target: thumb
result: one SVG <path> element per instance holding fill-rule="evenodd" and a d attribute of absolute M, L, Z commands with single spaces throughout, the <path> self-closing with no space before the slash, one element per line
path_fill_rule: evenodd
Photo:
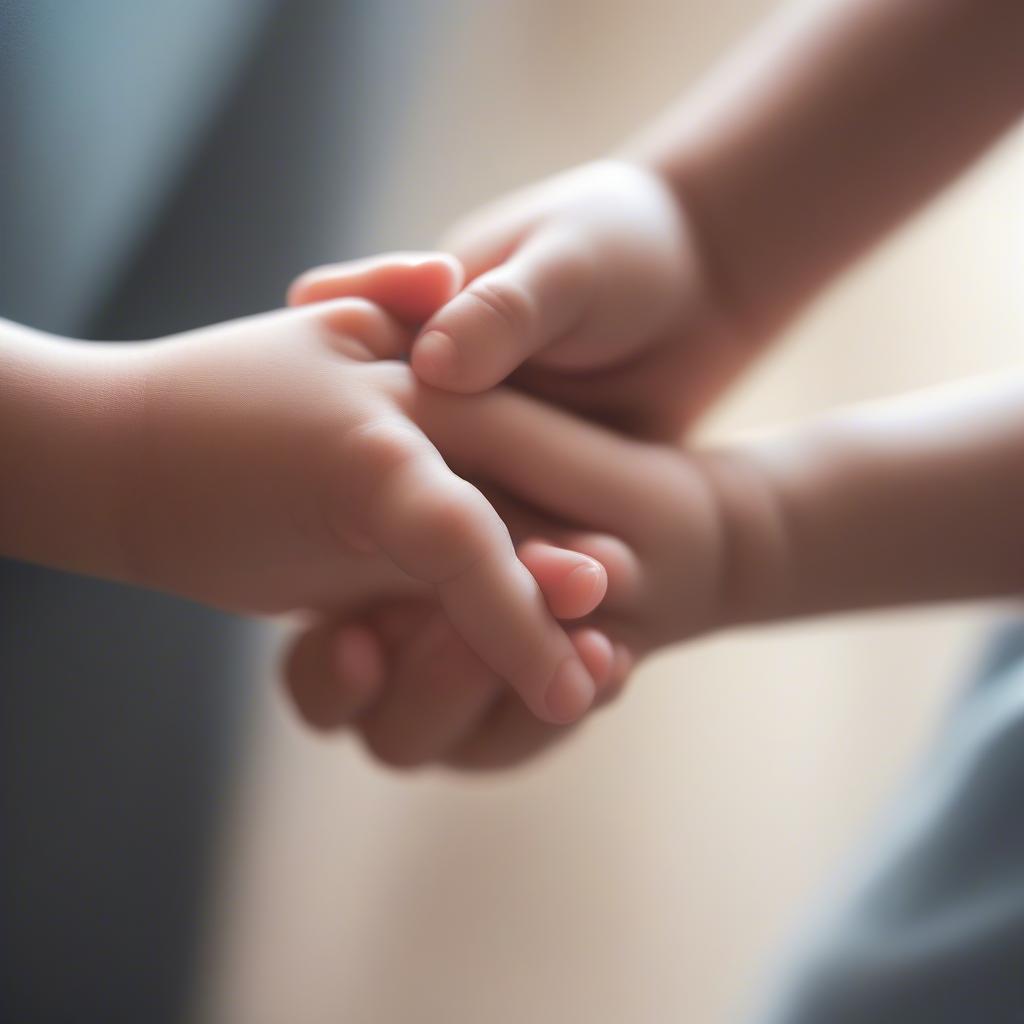
<path fill-rule="evenodd" d="M 376 303 L 401 320 L 411 325 L 421 324 L 458 292 L 464 278 L 462 265 L 456 257 L 442 253 L 403 252 L 389 254 L 317 267 L 305 272 L 293 282 L 288 291 L 288 305 L 297 306 L 345 297 L 359 297 Z"/>
<path fill-rule="evenodd" d="M 413 346 L 410 365 L 424 383 L 443 389 L 465 393 L 481 392 L 497 384 L 531 356 L 553 344 L 580 325 L 589 310 L 598 277 L 589 251 L 561 228 L 551 228 L 530 236 L 505 262 L 480 275 L 433 316 Z"/>

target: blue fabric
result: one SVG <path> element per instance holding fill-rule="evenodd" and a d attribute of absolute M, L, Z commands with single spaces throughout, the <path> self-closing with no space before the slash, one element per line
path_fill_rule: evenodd
<path fill-rule="evenodd" d="M 998 637 L 975 680 L 955 705 L 931 752 L 887 817 L 888 822 L 843 899 L 809 934 L 769 1012 L 754 1016 L 762 1024 L 962 1024 L 1009 1024 L 1024 1021 L 1024 624 L 1014 624 Z"/>
<path fill-rule="evenodd" d="M 277 0 L 180 0 L 139 3 L 111 0 L 68 3 L 64 0 L 0 0 L 0 128 L 3 132 L 0 177 L 0 315 L 56 333 L 75 333 L 100 294 L 115 282 L 137 242 L 148 234 L 166 196 L 177 184 L 200 137 L 209 126 L 255 44 Z"/>

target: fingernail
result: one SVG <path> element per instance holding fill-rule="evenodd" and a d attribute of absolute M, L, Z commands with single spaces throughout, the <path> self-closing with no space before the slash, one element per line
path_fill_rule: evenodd
<path fill-rule="evenodd" d="M 567 575 L 566 581 L 573 581 L 573 588 L 578 587 L 586 593 L 590 592 L 598 585 L 603 573 L 602 567 L 595 562 L 589 561 L 578 566 Z"/>
<path fill-rule="evenodd" d="M 547 709 L 553 721 L 559 724 L 569 724 L 580 718 L 593 703 L 596 693 L 595 685 L 581 662 L 574 656 L 570 656 L 559 667 L 548 689 L 545 700 Z"/>
<path fill-rule="evenodd" d="M 458 353 L 453 339 L 443 332 L 437 331 L 428 331 L 414 345 L 412 356 L 412 369 L 428 383 L 443 383 L 453 380 L 458 368 Z"/>

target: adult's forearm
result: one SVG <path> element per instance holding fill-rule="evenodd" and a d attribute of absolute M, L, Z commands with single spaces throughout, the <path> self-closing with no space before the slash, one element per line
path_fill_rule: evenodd
<path fill-rule="evenodd" d="M 723 490 L 733 537 L 731 621 L 771 620 L 850 609 L 1024 594 L 1024 371 L 1001 378 L 932 392 L 835 415 L 710 460 L 727 483 Z"/>
<path fill-rule="evenodd" d="M 715 297 L 756 336 L 767 336 L 848 263 L 955 176 L 1024 113 L 1024 5 L 1018 0 L 839 0 L 833 3 L 806 3 L 784 9 L 701 86 L 628 148 L 630 155 L 663 173 L 682 201 L 704 251 Z"/>
<path fill-rule="evenodd" d="M 131 383 L 130 365 L 135 354 L 112 346 L 75 344 L 0 320 L 0 554 L 65 569 L 113 577 L 125 575 L 118 527 L 122 495 L 131 484 L 126 457 L 140 395 Z"/>

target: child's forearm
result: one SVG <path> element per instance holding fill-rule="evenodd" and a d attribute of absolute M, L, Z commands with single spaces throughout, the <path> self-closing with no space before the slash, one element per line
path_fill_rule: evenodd
<path fill-rule="evenodd" d="M 1018 0 L 840 0 L 831 4 L 807 4 L 785 11 L 696 92 L 631 146 L 631 155 L 664 175 L 680 199 L 704 249 L 715 299 L 758 337 L 778 327 L 836 272 L 958 173 L 1024 112 L 1024 5 Z"/>
<path fill-rule="evenodd" d="M 998 380 L 938 391 L 830 417 L 815 424 L 729 452 L 708 454 L 707 465 L 721 497 L 729 553 L 724 619 L 731 622 L 767 620 L 851 609 L 1024 593 L 1024 371 Z"/>
<path fill-rule="evenodd" d="M 127 455 L 136 425 L 135 413 L 140 391 L 131 384 L 131 354 L 112 346 L 71 344 L 0 320 L 0 555 L 98 575 L 120 577 L 125 575 L 118 525 L 122 494 L 132 485 Z"/>

